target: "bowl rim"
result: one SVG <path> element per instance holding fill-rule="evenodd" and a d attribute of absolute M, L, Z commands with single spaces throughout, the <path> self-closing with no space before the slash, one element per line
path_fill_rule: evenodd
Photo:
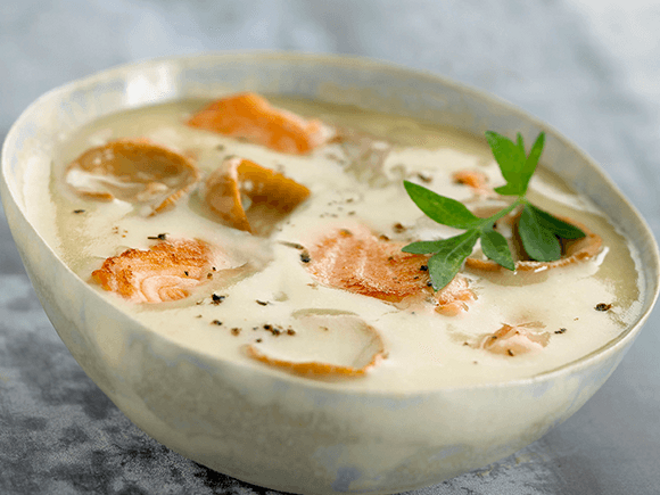
<path fill-rule="evenodd" d="M 647 222 L 610 177 L 589 155 L 551 125 L 501 97 L 435 73 L 373 58 L 359 56 L 271 50 L 229 50 L 160 57 L 129 62 L 98 71 L 56 87 L 44 93 L 26 107 L 8 131 L 1 150 L 0 183 L 4 207 L 10 196 L 26 223 L 47 249 L 84 288 L 89 296 L 97 298 L 113 310 L 130 319 L 133 326 L 170 345 L 182 349 L 199 363 L 215 364 L 216 369 L 226 366 L 243 369 L 308 389 L 340 394 L 344 396 L 377 397 L 394 396 L 407 399 L 431 394 L 531 386 L 558 379 L 561 375 L 581 372 L 625 350 L 634 340 L 648 319 L 660 294 L 660 250 Z M 341 67 L 401 75 L 405 77 L 421 78 L 471 96 L 504 110 L 510 115 L 539 127 L 575 154 L 589 166 L 589 173 L 597 174 L 616 195 L 616 199 L 627 207 L 639 222 L 641 237 L 633 244 L 651 247 L 646 254 L 653 262 L 654 285 L 652 291 L 645 291 L 648 304 L 635 323 L 598 349 L 565 364 L 527 377 L 502 381 L 418 389 L 394 392 L 383 389 L 343 389 L 325 381 L 300 377 L 265 366 L 256 368 L 240 361 L 228 360 L 182 346 L 136 320 L 105 295 L 94 289 L 70 269 L 25 216 L 24 207 L 17 199 L 8 176 L 10 146 L 14 143 L 19 130 L 33 113 L 45 102 L 58 99 L 78 89 L 93 86 L 103 80 L 132 73 L 139 73 L 161 67 L 189 67 L 211 61 L 215 64 L 247 59 L 274 62 L 285 60 L 292 63 L 307 64 L 313 63 Z M 158 98 L 148 104 L 160 104 L 171 100 L 167 98 Z"/>

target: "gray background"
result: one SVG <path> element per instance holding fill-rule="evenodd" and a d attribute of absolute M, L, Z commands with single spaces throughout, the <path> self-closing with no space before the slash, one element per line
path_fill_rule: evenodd
<path fill-rule="evenodd" d="M 660 10 L 654 1 L 573 0 L 339 1 L 266 1 L 159 0 L 81 1 L 0 0 L 0 141 L 21 111 L 41 93 L 68 81 L 117 64 L 159 56 L 229 49 L 277 49 L 364 55 L 438 73 L 501 96 L 552 124 L 593 156 L 606 169 L 649 222 L 657 239 L 660 229 Z M 136 429 L 83 373 L 59 339 L 37 302 L 3 218 L 0 214 L 0 494 L 243 494 L 268 492 L 208 470 L 168 450 Z M 660 314 L 657 310 L 613 377 L 576 415 L 535 443 L 507 459 L 418 492 L 428 494 L 660 494 Z"/>

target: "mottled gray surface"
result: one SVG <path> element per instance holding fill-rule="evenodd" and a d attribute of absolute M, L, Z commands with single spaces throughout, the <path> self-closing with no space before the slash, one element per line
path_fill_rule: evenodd
<path fill-rule="evenodd" d="M 660 8 L 651 0 L 624 3 L 612 0 L 392 1 L 284 1 L 143 0 L 50 2 L 37 0 L 0 0 L 0 140 L 21 111 L 40 94 L 65 82 L 120 63 L 158 56 L 222 49 L 269 48 L 365 55 L 435 72 L 497 94 L 554 125 L 598 160 L 647 218 L 657 238 L 660 231 L 660 19 Z M 267 492 L 207 470 L 157 444 L 132 425 L 83 373 L 55 333 L 36 300 L 2 216 L 0 236 L 0 495 L 77 494 L 217 494 Z M 575 416 L 524 450 L 503 461 L 419 492 L 427 495 L 454 494 L 660 494 L 660 312 L 656 311 L 617 371 L 607 383 Z"/>

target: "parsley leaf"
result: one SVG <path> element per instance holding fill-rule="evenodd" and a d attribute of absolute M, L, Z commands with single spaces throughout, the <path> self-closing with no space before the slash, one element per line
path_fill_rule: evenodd
<path fill-rule="evenodd" d="M 476 243 L 479 238 L 479 230 L 470 230 L 460 235 L 446 239 L 442 243 L 439 250 L 427 261 L 433 289 L 438 290 L 446 286 L 460 269 L 465 258 L 471 254 Z"/>
<path fill-rule="evenodd" d="M 491 228 L 482 230 L 481 237 L 481 247 L 484 253 L 488 258 L 511 271 L 515 271 L 515 264 L 512 257 L 507 240 L 503 235 Z"/>
<path fill-rule="evenodd" d="M 479 224 L 482 220 L 477 217 L 464 205 L 460 202 L 456 200 L 442 196 L 419 185 L 408 181 L 404 181 L 404 186 L 408 194 L 418 207 L 430 218 L 439 223 L 452 227 L 466 229 L 471 228 Z"/>
<path fill-rule="evenodd" d="M 418 184 L 404 181 L 404 187 L 415 204 L 429 217 L 438 223 L 467 231 L 462 234 L 446 239 L 414 242 L 404 247 L 402 251 L 415 254 L 431 254 L 428 263 L 432 286 L 436 290 L 444 288 L 457 274 L 466 258 L 471 254 L 479 239 L 485 256 L 508 270 L 515 271 L 515 264 L 506 238 L 494 229 L 495 222 L 517 208 L 522 207 L 518 224 L 518 232 L 526 252 L 533 259 L 539 261 L 554 261 L 561 257 L 561 239 L 576 239 L 584 237 L 585 233 L 573 224 L 568 223 L 529 203 L 525 197 L 529 183 L 536 169 L 545 144 L 545 136 L 543 132 L 539 134 L 529 153 L 526 155 L 523 137 L 518 132 L 516 142 L 493 131 L 487 131 L 486 137 L 506 184 L 494 189 L 499 195 L 516 197 L 511 204 L 488 218 L 479 218 L 460 202 L 440 195 Z"/>
<path fill-rule="evenodd" d="M 521 214 L 519 222 L 519 233 L 524 248 L 527 254 L 534 260 L 545 262 L 553 261 L 559 259 L 561 255 L 561 246 L 559 240 L 551 230 L 545 229 L 539 220 L 538 216 L 532 207 L 525 205 Z"/>
<path fill-rule="evenodd" d="M 576 239 L 585 237 L 585 233 L 579 228 L 572 224 L 566 222 L 557 218 L 545 211 L 528 203 L 527 206 L 533 211 L 537 218 L 537 221 L 546 229 L 551 231 L 556 235 L 564 239 Z"/>

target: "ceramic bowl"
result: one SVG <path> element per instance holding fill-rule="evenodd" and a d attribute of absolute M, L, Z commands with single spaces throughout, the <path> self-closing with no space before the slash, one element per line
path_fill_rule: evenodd
<path fill-rule="evenodd" d="M 648 228 L 633 207 L 591 159 L 547 125 L 503 101 L 439 77 L 363 59 L 275 53 L 231 53 L 164 59 L 120 67 L 83 79 L 46 93 L 27 109 L 11 129 L 3 146 L 1 191 L 5 211 L 28 274 L 52 324 L 85 372 L 136 425 L 164 445 L 212 469 L 254 484 L 294 493 L 392 493 L 429 485 L 500 459 L 531 443 L 578 410 L 608 378 L 636 338 L 658 295 L 658 248 Z M 543 163 L 603 209 L 639 251 L 646 276 L 640 318 L 613 341 L 584 358 L 539 376 L 502 383 L 401 394 L 357 392 L 221 360 L 185 349 L 135 321 L 68 269 L 44 239 L 52 239 L 53 212 L 37 208 L 28 200 L 37 188 L 47 195 L 51 155 L 69 132 L 104 115 L 140 106 L 191 97 L 213 97 L 221 93 L 241 90 L 297 96 L 391 112 L 453 126 L 481 136 L 488 129 L 503 133 L 519 131 L 529 140 L 543 129 L 548 137 Z"/>

